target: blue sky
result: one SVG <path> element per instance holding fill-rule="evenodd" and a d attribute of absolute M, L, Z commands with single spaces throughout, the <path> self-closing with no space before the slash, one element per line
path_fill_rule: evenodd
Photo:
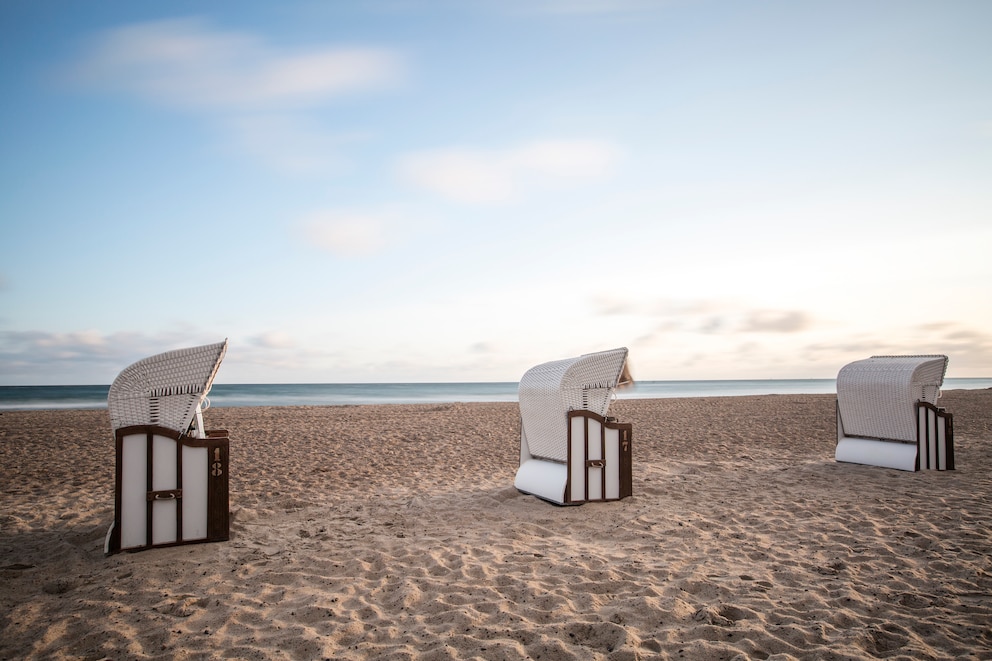
<path fill-rule="evenodd" d="M 952 377 L 992 377 L 992 3 L 984 1 L 486 0 L 471 2 L 416 0 L 146 3 L 3 0 L 0 17 L 0 385 L 108 383 L 130 362 L 162 350 L 231 339 L 217 382 L 515 381 L 534 363 L 627 345 L 635 379 L 832 378 L 845 363 L 874 354 L 947 353 Z"/>

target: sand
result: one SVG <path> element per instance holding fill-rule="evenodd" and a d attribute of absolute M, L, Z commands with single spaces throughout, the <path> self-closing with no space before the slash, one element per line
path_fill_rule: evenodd
<path fill-rule="evenodd" d="M 618 401 L 610 411 L 634 428 L 634 496 L 619 502 L 559 508 L 513 489 L 519 449 L 519 411 L 513 403 L 210 409 L 206 426 L 230 430 L 231 540 L 103 556 L 104 535 L 113 517 L 113 444 L 106 410 L 5 412 L 0 415 L 0 659 L 686 659 L 992 659 L 992 391 L 946 391 L 940 403 L 954 414 L 957 471 L 911 473 L 834 462 L 834 395 L 804 395 Z"/>

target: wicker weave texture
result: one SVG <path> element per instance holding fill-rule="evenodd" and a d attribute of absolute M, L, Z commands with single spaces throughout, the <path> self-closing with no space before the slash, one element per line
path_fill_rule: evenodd
<path fill-rule="evenodd" d="M 623 373 L 628 350 L 624 347 L 541 364 L 528 370 L 520 380 L 518 391 L 522 428 L 522 443 L 526 443 L 530 454 L 535 457 L 563 462 L 567 461 L 567 415 L 570 410 L 587 410 L 606 417 L 614 392 Z"/>
<path fill-rule="evenodd" d="M 920 401 L 936 405 L 948 362 L 947 355 L 919 355 L 915 356 L 876 356 L 851 363 L 843 367 L 838 374 L 836 386 L 839 409 L 845 435 L 910 442 L 917 442 L 917 416 L 915 404 Z"/>
<path fill-rule="evenodd" d="M 205 399 L 227 348 L 227 339 L 219 343 L 169 351 L 142 359 L 124 369 L 112 383 L 108 396 L 108 406 L 113 430 L 133 425 L 159 425 L 183 434 L 188 430 L 198 408 Z"/>

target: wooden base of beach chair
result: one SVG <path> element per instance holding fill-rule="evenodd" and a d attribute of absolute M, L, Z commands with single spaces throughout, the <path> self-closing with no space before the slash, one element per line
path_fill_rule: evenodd
<path fill-rule="evenodd" d="M 526 459 L 520 465 L 515 480 L 515 486 L 519 490 L 559 505 L 576 505 L 588 502 L 615 501 L 632 495 L 632 425 L 615 421 L 586 410 L 569 411 L 567 422 L 567 462 L 559 462 L 535 458 Z"/>
<path fill-rule="evenodd" d="M 631 450 L 632 424 L 620 423 L 586 410 L 577 410 L 569 412 L 568 439 L 568 483 L 565 491 L 567 503 L 574 503 L 618 500 L 632 495 L 632 454 Z"/>
<path fill-rule="evenodd" d="M 953 416 L 944 410 L 926 402 L 916 404 L 917 412 L 917 439 L 916 443 L 894 440 L 865 438 L 845 435 L 839 408 L 837 417 L 838 439 L 835 455 L 837 461 L 882 467 L 908 471 L 931 470 L 954 470 L 953 431 Z"/>
<path fill-rule="evenodd" d="M 154 425 L 141 425 L 116 429 L 116 463 L 115 518 L 107 536 L 105 552 L 134 551 L 157 547 L 227 540 L 229 536 L 229 439 L 226 430 L 207 431 L 205 438 L 182 436 L 173 430 Z"/>
<path fill-rule="evenodd" d="M 919 469 L 924 470 L 954 470 L 953 431 L 953 417 L 943 409 L 922 401 L 917 406 L 919 433 Z"/>

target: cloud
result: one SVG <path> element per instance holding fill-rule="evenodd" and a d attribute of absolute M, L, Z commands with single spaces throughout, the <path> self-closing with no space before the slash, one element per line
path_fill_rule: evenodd
<path fill-rule="evenodd" d="M 312 213 L 305 217 L 300 223 L 304 237 L 312 246 L 338 256 L 349 257 L 359 257 L 371 255 L 384 250 L 389 244 L 389 234 L 386 229 L 392 220 L 386 215 L 381 213 L 343 210 L 327 210 Z"/>
<path fill-rule="evenodd" d="M 484 157 L 481 153 L 455 149 L 448 149 L 409 155 L 401 158 L 399 165 L 400 176 L 413 184 L 449 199 L 460 202 L 475 203 L 502 202 L 512 198 L 514 191 L 512 175 L 506 168 Z"/>
<path fill-rule="evenodd" d="M 713 316 L 702 320 L 698 328 L 698 332 L 704 334 L 718 334 L 728 329 L 728 324 L 726 318 L 719 316 Z"/>
<path fill-rule="evenodd" d="M 182 330 L 154 335 L 128 332 L 104 333 L 92 329 L 74 332 L 54 333 L 39 331 L 0 331 L 0 374 L 5 382 L 12 384 L 52 383 L 65 384 L 91 384 L 110 383 L 122 369 L 141 358 L 177 348 L 219 341 L 217 337 L 205 337 L 200 334 Z"/>
<path fill-rule="evenodd" d="M 365 208 L 334 208 L 318 209 L 302 216 L 295 224 L 297 237 L 311 247 L 339 257 L 360 258 L 376 255 L 424 235 L 429 235 L 437 230 L 440 222 L 430 213 L 411 205 L 387 204 Z"/>
<path fill-rule="evenodd" d="M 802 311 L 791 310 L 783 311 L 776 311 L 762 310 L 748 312 L 743 320 L 741 331 L 748 332 L 794 333 L 808 329 L 811 325 L 811 320 L 808 314 Z"/>
<path fill-rule="evenodd" d="M 470 353 L 483 354 L 491 355 L 500 353 L 497 345 L 488 341 L 479 341 L 472 344 L 469 349 Z"/>
<path fill-rule="evenodd" d="M 71 77 L 75 82 L 90 87 L 114 90 L 182 109 L 238 111 L 262 108 L 309 107 L 349 94 L 383 88 L 397 82 L 401 73 L 401 59 L 389 50 L 373 48 L 335 48 L 321 47 L 303 51 L 287 51 L 274 48 L 253 34 L 212 30 L 199 19 L 175 19 L 131 25 L 102 33 L 72 68 Z"/>
<path fill-rule="evenodd" d="M 707 299 L 698 299 L 686 300 L 647 298 L 633 296 L 613 290 L 609 290 L 592 294 L 588 300 L 596 314 L 604 316 L 625 315 L 640 315 L 654 318 L 685 319 L 725 313 L 735 308 L 735 304 Z"/>
<path fill-rule="evenodd" d="M 292 174 L 327 173 L 342 169 L 341 144 L 355 138 L 331 135 L 305 115 L 270 114 L 230 118 L 226 123 L 226 128 L 238 149 L 264 162 L 278 170 Z"/>
<path fill-rule="evenodd" d="M 414 185 L 453 201 L 472 204 L 504 203 L 517 199 L 530 190 L 572 184 L 602 178 L 610 174 L 620 157 L 620 150 L 611 142 L 592 140 L 545 140 L 500 150 L 490 150 L 455 147 L 407 154 L 398 159 L 397 172 L 401 178 Z"/>
<path fill-rule="evenodd" d="M 530 0 L 512 5 L 502 0 L 500 7 L 511 6 L 528 13 L 560 15 L 590 15 L 627 14 L 657 9 L 662 4 L 655 0 Z"/>
<path fill-rule="evenodd" d="M 946 354 L 952 359 L 954 368 L 960 365 L 970 367 L 976 376 L 983 376 L 992 373 L 992 334 L 983 330 L 979 331 L 973 328 L 956 325 L 950 325 L 942 337 L 925 345 L 928 351 Z M 949 365 L 949 372 L 953 365 Z M 918 348 L 913 352 L 919 352 Z"/>
<path fill-rule="evenodd" d="M 270 331 L 253 336 L 246 339 L 249 345 L 265 349 L 275 349 L 277 350 L 294 348 L 296 344 L 294 339 L 286 333 L 278 331 Z"/>
<path fill-rule="evenodd" d="M 620 151 L 612 144 L 604 141 L 586 140 L 541 141 L 533 142 L 511 150 L 505 156 L 505 163 L 510 168 L 526 174 L 533 174 L 565 179 L 580 179 L 601 177 L 610 171 L 618 159 Z"/>
<path fill-rule="evenodd" d="M 130 343 L 128 336 L 107 337 L 95 331 L 82 331 L 67 333 L 58 333 L 5 331 L 0 334 L 0 345 L 3 357 L 8 358 L 14 354 L 20 353 L 23 360 L 28 361 L 36 360 L 97 359 L 112 355 Z"/>
<path fill-rule="evenodd" d="M 946 354 L 950 359 L 948 370 L 951 375 L 983 377 L 992 372 L 992 333 L 951 322 L 939 322 L 899 328 L 857 333 L 841 342 L 820 341 L 808 344 L 803 350 L 813 359 L 831 358 L 839 367 L 851 361 L 877 355 Z"/>
<path fill-rule="evenodd" d="M 614 294 L 615 293 L 602 293 L 592 297 L 591 302 L 595 310 L 596 314 L 606 316 L 638 314 L 639 308 L 636 302 Z"/>
<path fill-rule="evenodd" d="M 342 168 L 341 144 L 356 139 L 356 132 L 330 131 L 308 114 L 341 98 L 393 87 L 403 78 L 405 68 L 401 55 L 385 48 L 315 46 L 305 50 L 276 47 L 252 33 L 217 30 L 198 19 L 177 19 L 130 25 L 97 35 L 67 72 L 70 81 L 83 88 L 115 92 L 179 111 L 206 114 L 240 153 L 245 153 L 273 169 L 288 174 L 334 174 Z"/>
<path fill-rule="evenodd" d="M 770 378 L 776 375 L 797 375 L 803 379 L 820 368 L 821 356 L 831 362 L 830 352 L 818 352 L 816 361 L 806 359 L 788 364 L 782 362 L 781 355 L 795 356 L 807 350 L 824 332 L 823 323 L 817 322 L 808 311 L 749 307 L 734 300 L 706 299 L 662 299 L 640 301 L 636 311 L 629 313 L 627 324 L 636 334 L 631 343 L 632 350 L 643 356 L 648 372 L 666 373 L 674 368 L 681 378 L 726 378 L 734 374 L 752 374 Z"/>
<path fill-rule="evenodd" d="M 190 328 L 159 333 L 117 332 L 106 333 L 94 330 L 60 333 L 37 331 L 0 331 L 0 384 L 17 385 L 52 384 L 60 385 L 83 384 L 97 385 L 110 384 L 123 369 L 140 359 L 174 349 L 201 345 L 219 341 L 224 336 Z M 323 347 L 316 348 L 301 346 L 289 332 L 273 330 L 261 332 L 241 338 L 230 337 L 230 346 L 220 373 L 222 380 L 229 382 L 259 382 L 273 379 L 291 381 L 317 374 L 329 364 L 336 364 L 340 358 L 331 356 Z"/>
<path fill-rule="evenodd" d="M 812 326 L 812 319 L 808 312 L 800 310 L 774 310 L 742 308 L 737 302 L 712 299 L 698 299 L 686 300 L 664 299 L 651 301 L 635 300 L 610 292 L 594 295 L 590 300 L 597 314 L 606 316 L 619 315 L 639 315 L 654 319 L 667 331 L 679 329 L 707 334 L 744 332 L 749 333 L 795 333 L 807 330 Z"/>

